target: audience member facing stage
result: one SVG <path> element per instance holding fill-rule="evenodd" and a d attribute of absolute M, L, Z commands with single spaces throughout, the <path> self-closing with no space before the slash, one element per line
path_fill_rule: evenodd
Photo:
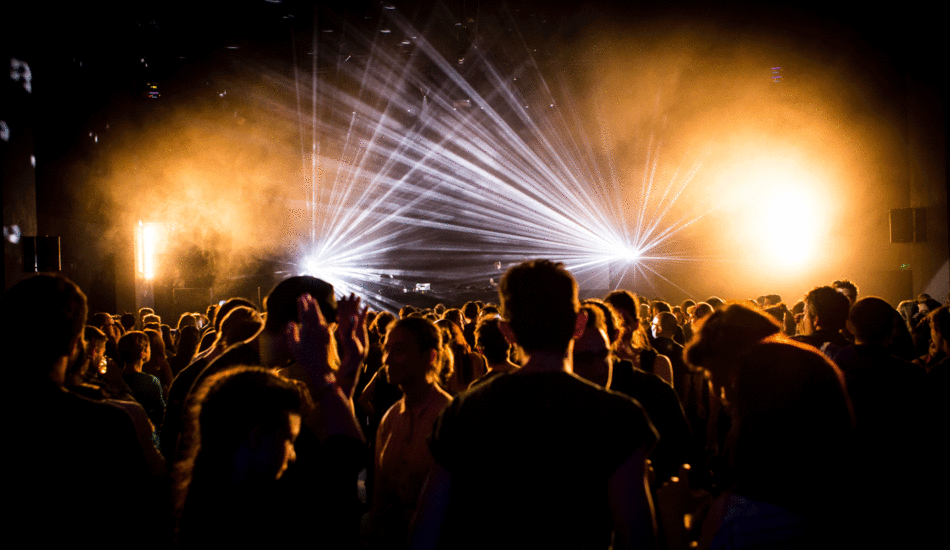
<path fill-rule="evenodd" d="M 433 432 L 430 447 L 438 464 L 428 483 L 414 544 L 418 548 L 563 548 L 606 547 L 610 544 L 611 516 L 616 534 L 615 548 L 645 548 L 656 545 L 652 506 L 646 486 L 646 460 L 657 437 L 642 408 L 633 400 L 584 381 L 572 373 L 572 340 L 583 333 L 587 317 L 579 312 L 576 281 L 561 265 L 538 259 L 509 269 L 499 287 L 505 330 L 527 360 L 521 368 L 457 396 L 441 416 Z"/>
<path fill-rule="evenodd" d="M 671 386 L 653 374 L 634 369 L 629 361 L 617 361 L 608 343 L 605 317 L 599 306 L 585 303 L 581 309 L 587 316 L 587 321 L 583 334 L 574 342 L 573 355 L 573 368 L 575 374 L 599 386 L 619 392 L 634 398 L 646 411 L 660 438 L 650 457 L 658 482 L 664 481 L 677 473 L 681 464 L 694 462 L 695 454 L 691 449 L 690 429 L 678 397 Z"/>
<path fill-rule="evenodd" d="M 840 333 L 845 326 L 850 308 L 850 303 L 846 295 L 838 292 L 829 286 L 815 288 L 806 295 L 804 299 L 805 304 L 803 322 L 803 333 L 795 337 L 794 340 L 810 345 L 820 350 L 829 358 L 833 358 L 836 353 L 851 343 Z"/>
<path fill-rule="evenodd" d="M 8 368 L 6 384 L 13 398 L 4 401 L 5 468 L 10 472 L 3 493 L 13 505 L 4 512 L 6 524 L 22 535 L 21 543 L 53 547 L 99 547 L 126 540 L 145 547 L 162 546 L 157 496 L 150 482 L 146 461 L 131 419 L 120 409 L 81 397 L 62 388 L 67 366 L 79 358 L 87 309 L 86 297 L 75 284 L 62 276 L 43 274 L 22 280 L 5 291 L 0 301 L 0 341 Z M 93 527 L 107 524 L 108 536 Z"/>
<path fill-rule="evenodd" d="M 119 340 L 119 351 L 123 366 L 123 379 L 131 390 L 135 398 L 147 412 L 155 430 L 160 430 L 165 412 L 165 401 L 161 384 L 157 377 L 151 374 L 143 372 L 143 366 L 151 356 L 151 349 L 149 336 L 145 333 L 140 331 L 130 331 Z"/>

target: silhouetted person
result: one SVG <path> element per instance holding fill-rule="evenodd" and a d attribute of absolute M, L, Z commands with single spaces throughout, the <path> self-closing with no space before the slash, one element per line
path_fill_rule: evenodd
<path fill-rule="evenodd" d="M 0 316 L 4 325 L 0 335 L 7 368 L 6 386 L 12 398 L 4 401 L 5 464 L 8 475 L 4 495 L 12 505 L 5 513 L 5 523 L 22 537 L 8 539 L 13 543 L 50 547 L 80 547 L 125 546 L 132 541 L 145 547 L 165 545 L 158 530 L 159 514 L 144 455 L 130 418 L 120 409 L 83 398 L 62 388 L 67 366 L 81 357 L 83 328 L 87 312 L 86 297 L 74 283 L 59 275 L 37 275 L 11 286 L 0 300 Z M 108 523 L 109 536 L 91 527 Z"/>
<path fill-rule="evenodd" d="M 631 399 L 586 382 L 572 373 L 572 339 L 582 333 L 586 320 L 579 312 L 576 281 L 561 265 L 538 259 L 509 269 L 499 287 L 505 330 L 527 358 L 524 367 L 457 396 L 441 417 L 432 435 L 431 448 L 438 464 L 426 488 L 426 502 L 414 540 L 416 547 L 475 548 L 554 548 L 607 547 L 610 543 L 609 527 L 603 522 L 608 509 L 613 514 L 616 538 L 614 548 L 645 548 L 655 546 L 653 511 L 645 480 L 645 462 L 657 436 L 640 406 Z"/>

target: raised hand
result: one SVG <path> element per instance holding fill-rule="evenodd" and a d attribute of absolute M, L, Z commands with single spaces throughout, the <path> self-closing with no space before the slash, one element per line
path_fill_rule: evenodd
<path fill-rule="evenodd" d="M 337 307 L 337 340 L 342 348 L 341 366 L 338 378 L 345 394 L 349 396 L 358 373 L 360 367 L 366 358 L 369 348 L 366 321 L 368 307 L 360 307 L 361 299 L 354 294 L 350 294 L 350 296 L 339 299 Z"/>
<path fill-rule="evenodd" d="M 301 323 L 289 322 L 287 328 L 287 344 L 292 357 L 302 370 L 312 391 L 325 387 L 328 383 L 332 383 L 332 375 L 328 359 L 328 348 L 331 341 L 329 328 L 316 301 L 311 295 L 306 294 L 298 298 L 298 317 Z"/>

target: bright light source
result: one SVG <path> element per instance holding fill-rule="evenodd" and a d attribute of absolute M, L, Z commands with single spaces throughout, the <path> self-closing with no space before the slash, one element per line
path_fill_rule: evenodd
<path fill-rule="evenodd" d="M 138 272 L 145 280 L 152 280 L 156 274 L 157 257 L 159 252 L 160 243 L 161 245 L 159 230 L 161 224 L 151 223 L 144 223 L 139 220 L 137 235 L 138 252 L 137 256 Z"/>

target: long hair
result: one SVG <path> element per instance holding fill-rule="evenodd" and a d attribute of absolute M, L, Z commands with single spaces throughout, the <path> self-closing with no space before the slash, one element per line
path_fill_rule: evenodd
<path fill-rule="evenodd" d="M 292 412 L 304 416 L 312 407 L 309 396 L 299 384 L 278 375 L 273 371 L 259 367 L 237 366 L 211 376 L 188 398 L 183 443 L 183 457 L 173 468 L 173 489 L 176 523 L 179 527 L 183 517 L 196 507 L 206 506 L 220 491 L 228 486 L 233 470 L 233 460 L 241 445 L 254 428 L 277 430 Z"/>

